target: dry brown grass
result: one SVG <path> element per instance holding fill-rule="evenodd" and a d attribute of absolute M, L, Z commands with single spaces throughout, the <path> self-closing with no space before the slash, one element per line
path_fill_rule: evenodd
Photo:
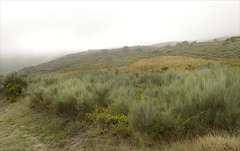
<path fill-rule="evenodd" d="M 167 143 L 165 142 L 155 142 L 150 140 L 147 136 L 143 135 L 142 134 L 133 136 L 134 137 L 129 140 L 124 139 L 120 139 L 116 140 L 116 138 L 111 139 L 110 138 L 106 144 L 100 144 L 96 145 L 94 149 L 98 151 L 106 150 L 109 151 L 116 151 L 114 150 L 123 151 L 240 151 L 240 136 L 231 136 L 227 133 L 219 133 L 217 134 L 209 134 L 204 136 L 200 136 L 195 138 L 191 140 L 185 140 L 174 142 Z"/>
<path fill-rule="evenodd" d="M 192 70 L 197 67 L 200 66 L 206 65 L 210 63 L 228 64 L 234 66 L 240 66 L 240 59 L 238 58 L 225 58 L 209 59 L 205 59 L 192 55 L 186 55 L 182 56 L 163 56 L 145 59 L 141 59 L 138 61 L 128 66 L 119 67 L 118 70 L 119 73 L 127 74 L 131 74 L 136 72 L 137 71 L 162 71 L 163 67 L 168 67 L 168 69 L 183 70 Z M 74 70 L 75 71 L 71 71 L 59 74 L 56 74 L 56 76 L 62 76 L 70 74 L 74 74 L 79 73 L 84 71 L 80 71 Z M 91 71 L 105 71 L 110 73 L 115 74 L 115 69 L 111 68 L 113 69 L 95 69 Z"/>
<path fill-rule="evenodd" d="M 39 151 L 47 150 L 47 146 L 39 141 L 39 139 L 33 134 L 27 132 L 26 129 L 26 125 L 22 124 L 21 122 L 22 118 L 29 115 L 29 114 L 28 100 L 26 99 L 18 100 L 20 101 L 10 104 L 6 101 L 4 101 L 0 99 L 0 147 L 0 151 L 17 150 L 41 150 Z"/>
<path fill-rule="evenodd" d="M 222 64 L 228 64 L 234 66 L 240 66 L 240 59 L 238 58 L 219 58 L 214 60 L 216 60 L 216 61 Z"/>
<path fill-rule="evenodd" d="M 202 65 L 206 65 L 206 64 L 215 62 L 215 61 L 203 59 L 192 56 L 161 56 L 159 57 L 151 58 L 147 59 L 143 59 L 137 62 L 132 64 L 129 66 L 129 70 L 150 70 L 148 71 L 155 70 L 162 70 L 163 67 L 167 67 L 170 69 L 184 70 L 189 68 L 189 66 L 194 67 L 200 66 Z"/>
<path fill-rule="evenodd" d="M 143 59 L 140 60 L 126 67 L 120 67 L 119 69 L 119 73 L 124 73 L 131 74 L 135 72 L 136 71 L 162 71 L 164 67 L 167 67 L 168 69 L 183 70 L 192 70 L 197 67 L 206 65 L 210 63 L 214 63 L 227 64 L 235 66 L 240 66 L 240 59 L 238 58 L 228 58 L 208 59 L 204 59 L 196 56 L 190 55 L 185 55 L 183 56 L 162 56 L 153 58 Z M 114 71 L 111 72 L 114 73 Z"/>
<path fill-rule="evenodd" d="M 164 146 L 163 151 L 240 151 L 240 137 L 238 136 L 232 136 L 231 138 L 229 134 L 222 135 L 218 134 L 220 135 L 208 135 L 201 137 L 195 139 L 191 141 L 187 141 L 179 142 L 172 143 L 169 145 Z"/>

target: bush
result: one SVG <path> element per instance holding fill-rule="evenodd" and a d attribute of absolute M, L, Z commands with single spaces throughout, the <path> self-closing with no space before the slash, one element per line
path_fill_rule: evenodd
<path fill-rule="evenodd" d="M 0 94 L 2 94 L 4 89 L 4 85 L 3 80 L 4 82 L 4 76 L 0 75 Z"/>
<path fill-rule="evenodd" d="M 169 106 L 172 106 L 174 111 L 179 114 L 183 115 L 191 120 L 194 124 L 196 129 L 204 129 L 207 127 L 229 129 L 234 129 L 240 126 L 240 112 L 239 108 L 236 108 L 240 106 L 239 83 L 240 79 L 238 75 L 239 75 L 239 70 L 228 68 L 224 68 L 214 65 L 210 65 L 209 69 L 205 68 L 200 70 L 198 70 L 193 73 L 186 73 L 183 78 L 179 77 L 179 80 L 174 80 L 170 85 L 162 87 L 162 92 L 163 99 L 167 102 Z"/>
<path fill-rule="evenodd" d="M 143 131 L 143 132 L 148 130 L 157 119 L 158 117 L 156 110 L 156 104 L 154 102 L 150 101 L 142 101 L 140 102 L 136 102 L 133 104 L 129 114 L 129 120 L 133 129 L 140 130 L 138 131 Z"/>
<path fill-rule="evenodd" d="M 3 94 L 8 97 L 6 98 L 11 102 L 17 101 L 16 100 L 21 94 L 23 90 L 23 89 L 27 87 L 27 82 L 25 80 L 26 76 L 25 75 L 21 75 L 16 73 L 10 73 L 12 74 L 8 74 L 5 78 L 3 82 Z"/>
<path fill-rule="evenodd" d="M 167 71 L 168 69 L 168 67 L 163 67 L 162 69 L 163 71 Z"/>

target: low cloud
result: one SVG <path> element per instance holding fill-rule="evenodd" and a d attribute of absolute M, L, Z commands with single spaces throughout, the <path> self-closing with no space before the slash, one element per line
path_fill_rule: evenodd
<path fill-rule="evenodd" d="M 209 39 L 217 37 L 239 35 L 240 20 L 239 9 L 240 5 L 240 1 L 143 1 L 52 1 L 1 1 L 1 50 L 0 54 L 1 60 L 1 67 L 0 72 L 16 69 L 38 63 L 63 54 L 71 53 L 71 50 L 78 50 L 97 49 L 115 47 L 130 45 L 145 45 L 168 41 L 197 40 Z"/>

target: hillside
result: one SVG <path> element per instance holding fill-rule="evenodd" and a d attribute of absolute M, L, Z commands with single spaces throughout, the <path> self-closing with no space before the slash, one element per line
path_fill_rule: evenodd
<path fill-rule="evenodd" d="M 192 41 L 194 42 L 188 42 L 186 41 L 176 43 L 176 42 L 162 43 L 160 47 L 159 44 L 148 46 L 139 46 L 118 48 L 116 49 L 91 50 L 83 52 L 67 55 L 62 57 L 42 64 L 21 69 L 20 72 L 28 74 L 58 73 L 64 73 L 72 71 L 78 72 L 89 71 L 95 71 L 105 69 L 114 70 L 120 67 L 125 67 L 142 59 L 151 58 L 162 56 L 181 56 L 188 55 L 208 60 L 214 60 L 226 64 L 239 65 L 240 53 L 240 37 L 233 37 L 223 41 L 201 42 Z M 176 44 L 175 46 L 170 46 Z"/>
<path fill-rule="evenodd" d="M 0 150 L 114 150 L 173 150 L 194 150 L 198 151 L 215 150 L 239 150 L 240 122 L 240 75 L 240 37 L 231 37 L 223 41 L 201 42 L 179 42 L 174 46 L 155 47 L 151 46 L 142 46 L 126 47 L 108 50 L 91 50 L 62 57 L 43 64 L 23 69 L 19 72 L 0 77 L 0 146 Z"/>

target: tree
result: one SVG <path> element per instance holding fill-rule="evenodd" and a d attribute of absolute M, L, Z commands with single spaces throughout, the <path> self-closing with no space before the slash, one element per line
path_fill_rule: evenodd
<path fill-rule="evenodd" d="M 189 45 L 189 42 L 187 41 L 183 41 L 181 42 L 176 44 L 176 46 L 185 46 Z"/>
<path fill-rule="evenodd" d="M 176 44 L 177 47 L 182 46 L 182 43 L 180 42 Z"/>
<path fill-rule="evenodd" d="M 124 46 L 122 49 L 123 52 L 128 53 L 129 53 L 129 47 L 128 46 Z"/>
<path fill-rule="evenodd" d="M 107 55 L 108 54 L 108 50 L 107 49 L 103 49 L 102 52 L 103 55 Z"/>
<path fill-rule="evenodd" d="M 182 44 L 182 46 L 186 46 L 190 44 L 189 43 L 188 41 L 183 41 Z"/>
<path fill-rule="evenodd" d="M 193 45 L 198 44 L 196 43 L 198 42 L 194 41 L 190 43 L 192 44 L 190 45 Z"/>
<path fill-rule="evenodd" d="M 106 56 L 105 58 L 108 63 L 112 62 L 113 59 L 112 56 Z"/>
<path fill-rule="evenodd" d="M 139 52 L 143 52 L 143 48 L 141 47 L 137 47 L 139 48 L 135 48 L 135 51 Z"/>
<path fill-rule="evenodd" d="M 164 47 L 166 48 L 170 48 L 172 46 L 169 44 Z"/>

